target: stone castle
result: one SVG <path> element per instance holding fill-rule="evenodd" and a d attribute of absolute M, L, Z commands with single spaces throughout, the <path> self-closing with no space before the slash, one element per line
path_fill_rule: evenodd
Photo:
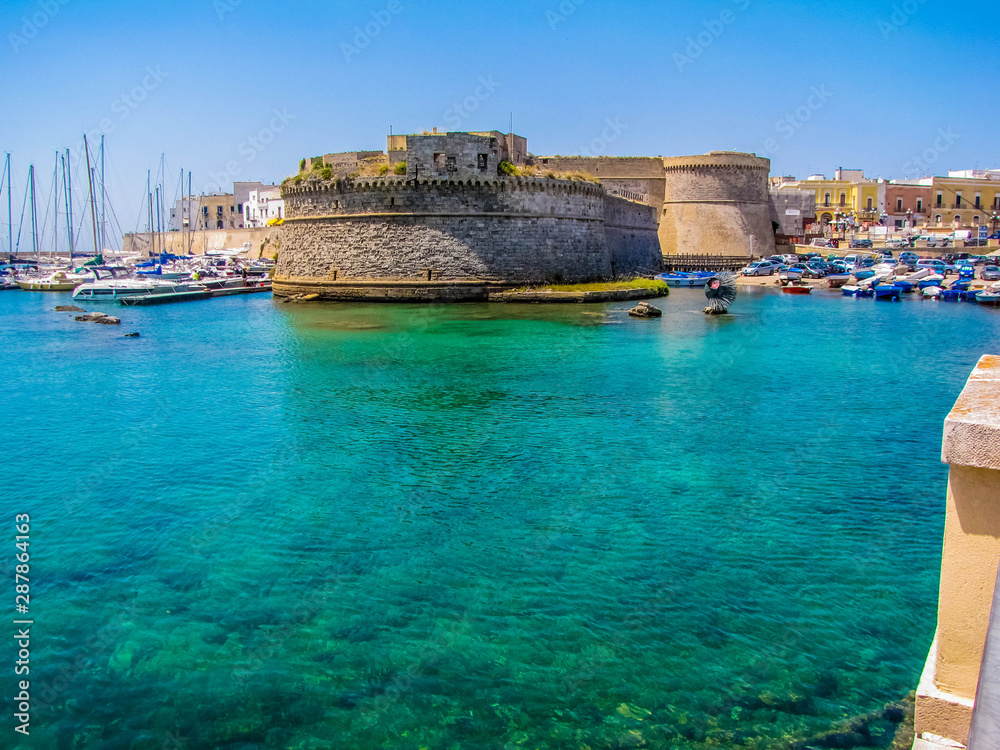
<path fill-rule="evenodd" d="M 699 157 L 662 158 L 576 157 L 533 157 L 523 137 L 499 132 L 441 133 L 389 136 L 387 152 L 332 154 L 302 161 L 300 174 L 282 184 L 286 215 L 274 285 L 276 295 L 317 294 L 324 298 L 397 301 L 485 299 L 491 291 L 552 282 L 568 283 L 654 273 L 660 268 L 663 255 L 693 253 L 747 257 L 774 253 L 774 236 L 768 211 L 769 161 L 749 154 L 715 152 Z"/>
<path fill-rule="evenodd" d="M 772 255 L 775 251 L 775 237 L 769 209 L 769 160 L 738 152 L 711 152 L 703 156 L 664 157 L 535 157 L 542 169 L 586 171 L 598 177 L 609 192 L 655 207 L 658 215 L 658 233 L 663 255 L 702 254 L 741 257 Z"/>
<path fill-rule="evenodd" d="M 394 301 L 486 299 L 488 292 L 542 283 L 577 282 L 657 272 L 662 263 L 655 208 L 609 194 L 601 185 L 588 180 L 517 175 L 528 159 L 525 139 L 496 132 L 390 136 L 388 161 L 360 158 L 354 171 L 344 174 L 335 157 L 306 161 L 309 172 L 286 182 L 281 189 L 287 212 L 273 287 L 276 295 L 317 294 L 322 298 Z"/>

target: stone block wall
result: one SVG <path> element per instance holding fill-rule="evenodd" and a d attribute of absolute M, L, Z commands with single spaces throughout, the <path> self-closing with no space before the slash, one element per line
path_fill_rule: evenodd
<path fill-rule="evenodd" d="M 483 298 L 489 285 L 505 287 L 554 281 L 575 282 L 658 269 L 660 257 L 652 208 L 607 197 L 603 189 L 594 183 L 529 179 L 502 179 L 478 181 L 380 179 L 368 181 L 311 182 L 282 188 L 287 211 L 275 281 L 276 294 L 308 289 L 333 298 L 372 297 L 358 290 L 391 287 L 391 293 L 376 298 Z M 469 294 L 455 292 L 463 284 Z"/>
<path fill-rule="evenodd" d="M 770 161 L 752 155 L 726 152 L 712 152 L 702 156 L 670 158 L 663 160 L 666 176 L 663 210 L 660 220 L 660 240 L 664 255 L 681 254 L 710 254 L 731 256 L 750 255 L 753 236 L 753 255 L 770 255 L 775 251 L 774 232 L 771 222 L 768 196 Z"/>

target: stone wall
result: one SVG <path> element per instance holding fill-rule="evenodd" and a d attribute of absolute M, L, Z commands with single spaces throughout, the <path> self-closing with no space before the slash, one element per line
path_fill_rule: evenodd
<path fill-rule="evenodd" d="M 656 217 L 657 212 L 655 208 L 612 196 L 607 196 L 604 201 L 604 228 L 606 240 L 611 258 L 612 274 L 616 276 L 628 273 L 658 273 L 660 269 L 661 252 L 657 234 Z"/>
<path fill-rule="evenodd" d="M 594 183 L 531 179 L 499 179 L 478 181 L 375 179 L 356 181 L 311 182 L 282 188 L 287 212 L 275 281 L 275 293 L 317 292 L 329 298 L 428 299 L 484 298 L 488 289 L 554 281 L 576 282 L 657 269 L 660 258 L 655 236 L 655 217 L 648 207 L 608 198 L 602 188 Z"/>
<path fill-rule="evenodd" d="M 664 255 L 704 253 L 731 256 L 750 255 L 753 236 L 753 255 L 771 255 L 775 250 L 774 233 L 770 219 L 768 194 L 770 161 L 752 155 L 727 152 L 712 152 L 702 156 L 670 158 L 664 160 L 665 176 L 665 192 L 663 210 L 660 220 L 660 240 Z"/>
<path fill-rule="evenodd" d="M 242 249 L 246 243 L 250 243 L 249 257 L 258 258 L 263 251 L 264 257 L 271 257 L 278 252 L 279 227 L 264 227 L 251 229 L 229 230 L 203 230 L 188 232 L 169 232 L 159 235 L 156 239 L 156 250 L 179 255 L 193 254 L 198 255 L 213 251 Z M 152 236 L 148 233 L 128 233 L 123 237 L 123 253 L 127 255 L 135 254 L 146 255 L 153 251 Z"/>

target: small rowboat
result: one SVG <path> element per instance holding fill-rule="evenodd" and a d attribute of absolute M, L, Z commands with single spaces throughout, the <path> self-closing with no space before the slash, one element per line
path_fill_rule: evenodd
<path fill-rule="evenodd" d="M 810 294 L 812 290 L 811 285 L 796 283 L 790 283 L 783 286 L 782 291 L 789 294 Z"/>

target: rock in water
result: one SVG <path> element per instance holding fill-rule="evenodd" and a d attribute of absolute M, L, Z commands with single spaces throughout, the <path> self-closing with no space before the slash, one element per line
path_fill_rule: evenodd
<path fill-rule="evenodd" d="M 95 323 L 105 325 L 121 325 L 121 319 L 111 316 L 104 316 L 94 321 Z"/>
<path fill-rule="evenodd" d="M 96 322 L 108 316 L 104 313 L 97 312 L 87 313 L 87 314 L 75 317 L 75 320 L 79 322 Z"/>
<path fill-rule="evenodd" d="M 662 316 L 662 311 L 646 302 L 641 302 L 638 306 L 630 310 L 628 314 L 633 317 L 644 318 L 657 318 Z"/>
<path fill-rule="evenodd" d="M 137 332 L 132 332 L 134 333 L 129 333 L 124 335 L 125 338 L 139 338 L 141 333 Z"/>
<path fill-rule="evenodd" d="M 57 306 L 54 311 L 60 312 L 64 312 L 83 313 L 87 312 L 83 309 L 75 306 Z"/>

